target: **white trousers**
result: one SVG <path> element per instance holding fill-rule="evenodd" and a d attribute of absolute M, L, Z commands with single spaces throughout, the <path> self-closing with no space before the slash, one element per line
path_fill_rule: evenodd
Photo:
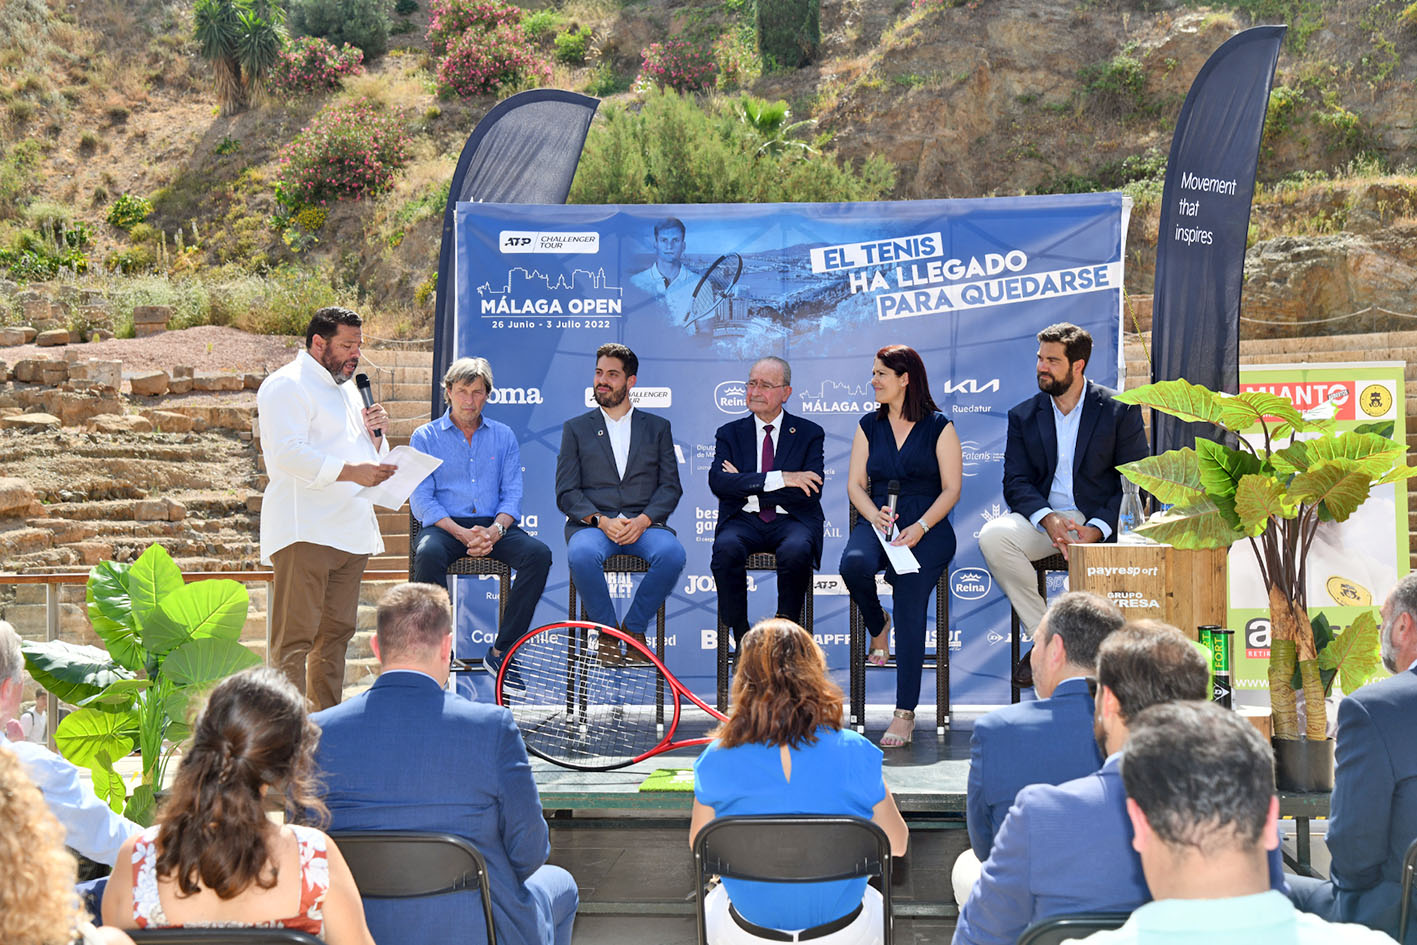
<path fill-rule="evenodd" d="M 863 899 L 861 913 L 845 928 L 807 941 L 812 945 L 880 945 L 883 938 L 882 896 L 875 888 L 868 886 Z M 781 945 L 770 940 L 757 937 L 741 927 L 729 913 L 729 899 L 725 888 L 720 884 L 709 893 L 705 901 L 706 936 L 709 945 Z"/>
<path fill-rule="evenodd" d="M 986 523 L 979 535 L 979 546 L 994 580 L 1004 593 L 1019 616 L 1024 635 L 1030 638 L 1044 615 L 1046 604 L 1037 589 L 1037 575 L 1032 563 L 1058 552 L 1046 533 L 1033 526 L 1022 514 L 1010 513 Z M 1061 513 L 1080 523 L 1084 522 L 1081 512 L 1076 510 Z"/>

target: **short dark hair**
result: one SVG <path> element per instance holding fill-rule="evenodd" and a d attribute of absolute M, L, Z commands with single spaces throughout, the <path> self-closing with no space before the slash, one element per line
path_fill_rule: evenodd
<path fill-rule="evenodd" d="M 1125 620 L 1119 608 L 1108 599 L 1087 591 L 1070 591 L 1058 597 L 1045 613 L 1046 629 L 1049 637 L 1058 636 L 1063 642 L 1068 661 L 1077 666 L 1095 670 L 1098 648 L 1107 636 L 1124 625 Z"/>
<path fill-rule="evenodd" d="M 306 348 L 309 349 L 316 334 L 330 342 L 341 325 L 357 328 L 362 326 L 361 317 L 353 311 L 339 306 L 330 306 L 316 310 L 307 327 L 305 337 Z"/>
<path fill-rule="evenodd" d="M 1130 623 L 1108 635 L 1099 647 L 1097 657 L 1097 677 L 1099 685 L 1108 688 L 1118 700 L 1122 719 L 1128 726 L 1136 715 L 1150 706 L 1176 701 L 1206 699 L 1209 694 L 1209 666 L 1196 647 L 1177 628 L 1155 621 L 1148 621 L 1146 625 Z"/>
<path fill-rule="evenodd" d="M 603 344 L 597 349 L 596 354 L 597 361 L 603 357 L 610 357 L 621 361 L 623 369 L 627 377 L 632 376 L 637 376 L 638 366 L 638 359 L 634 352 L 626 345 L 612 342 Z"/>
<path fill-rule="evenodd" d="M 906 388 L 901 417 L 910 422 L 917 422 L 939 410 L 931 395 L 925 367 L 919 354 L 911 347 L 901 344 L 893 344 L 880 348 L 875 356 L 887 368 L 898 376 L 904 374 L 909 375 L 910 381 Z M 888 407 L 883 404 L 876 413 L 881 420 L 888 416 Z"/>
<path fill-rule="evenodd" d="M 679 219 L 672 217 L 667 217 L 658 221 L 654 224 L 653 231 L 654 238 L 657 240 L 662 230 L 669 229 L 678 229 L 682 236 L 686 236 L 686 229 L 684 224 Z"/>
<path fill-rule="evenodd" d="M 1070 364 L 1079 360 L 1090 361 L 1093 343 L 1092 337 L 1088 331 L 1072 323 L 1062 322 L 1048 326 L 1036 335 L 1039 343 L 1060 343 L 1064 346 L 1066 356 Z"/>
<path fill-rule="evenodd" d="M 438 585 L 419 583 L 403 583 L 391 588 L 380 600 L 376 609 L 376 634 L 381 662 L 385 663 L 405 657 L 423 655 L 437 648 L 451 631 L 451 610 L 447 591 Z"/>
<path fill-rule="evenodd" d="M 1167 846 L 1194 847 L 1204 854 L 1237 846 L 1253 846 L 1259 843 L 1275 788 L 1272 750 L 1251 723 L 1235 713 L 1208 702 L 1176 702 L 1151 707 L 1139 713 L 1129 729 L 1129 739 L 1120 766 L 1126 793 L 1143 811 L 1152 830 Z"/>

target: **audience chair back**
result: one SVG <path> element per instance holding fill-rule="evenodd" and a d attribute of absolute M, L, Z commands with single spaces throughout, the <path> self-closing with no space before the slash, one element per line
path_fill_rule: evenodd
<path fill-rule="evenodd" d="M 696 912 L 699 945 L 706 945 L 705 886 L 710 875 L 754 881 L 785 883 L 822 882 L 877 876 L 881 878 L 884 945 L 892 945 L 891 862 L 890 842 L 883 830 L 868 819 L 846 816 L 799 815 L 785 816 L 727 816 L 714 819 L 697 834 L 693 849 L 696 873 Z"/>
<path fill-rule="evenodd" d="M 320 940 L 306 933 L 288 929 L 252 928 L 161 928 L 157 929 L 126 930 L 136 945 L 241 945 L 322 945 Z"/>
<path fill-rule="evenodd" d="M 1026 929 L 1019 937 L 1017 945 L 1056 945 L 1066 941 L 1084 938 L 1095 932 L 1116 929 L 1125 923 L 1130 914 L 1123 912 L 1086 912 L 1060 915 L 1044 919 Z"/>
<path fill-rule="evenodd" d="M 330 834 L 350 868 L 362 898 L 419 898 L 466 890 L 480 891 L 488 945 L 496 942 L 488 873 L 484 858 L 471 842 L 453 834 L 412 831 L 343 831 Z"/>
<path fill-rule="evenodd" d="M 1412 896 L 1414 891 L 1414 874 L 1417 874 L 1417 839 L 1409 845 L 1404 858 L 1402 867 L 1400 915 L 1397 939 L 1400 945 L 1406 945 L 1408 938 L 1408 926 Z"/>

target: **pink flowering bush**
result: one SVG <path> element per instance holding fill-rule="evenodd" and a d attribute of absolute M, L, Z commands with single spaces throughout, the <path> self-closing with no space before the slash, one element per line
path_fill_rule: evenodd
<path fill-rule="evenodd" d="M 441 57 L 447 55 L 455 40 L 471 32 L 494 32 L 500 27 L 518 25 L 523 13 L 518 7 L 504 0 L 433 0 L 429 6 L 429 25 L 426 37 L 435 56 Z"/>
<path fill-rule="evenodd" d="M 652 84 L 682 92 L 698 91 L 712 88 L 715 83 L 717 67 L 711 51 L 685 42 L 672 40 L 661 43 L 654 43 L 642 50 L 642 63 L 636 81 L 637 86 Z"/>
<path fill-rule="evenodd" d="M 292 42 L 280 52 L 267 80 L 268 86 L 273 92 L 295 95 L 338 89 L 344 77 L 362 73 L 363 50 L 346 43 L 336 47 L 324 39 L 315 37 L 302 37 Z"/>
<path fill-rule="evenodd" d="M 331 199 L 356 198 L 384 191 L 389 187 L 395 171 L 410 159 L 410 141 L 403 116 L 366 100 L 360 100 L 350 104 L 325 108 L 282 150 L 280 155 L 281 175 L 277 185 L 278 202 L 289 208 L 321 204 Z"/>
<path fill-rule="evenodd" d="M 514 84 L 528 78 L 547 83 L 551 76 L 550 64 L 537 53 L 519 24 L 503 23 L 490 30 L 470 30 L 452 39 L 446 55 L 438 64 L 436 73 L 440 88 L 464 98 L 492 92 L 503 86 Z"/>

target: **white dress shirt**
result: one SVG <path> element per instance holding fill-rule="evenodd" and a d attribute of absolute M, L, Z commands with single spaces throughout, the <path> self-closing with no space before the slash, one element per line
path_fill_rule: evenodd
<path fill-rule="evenodd" d="M 1059 410 L 1055 399 L 1049 398 L 1055 423 L 1055 434 L 1057 453 L 1057 463 L 1049 494 L 1049 505 L 1038 510 L 1030 518 L 1031 523 L 1041 530 L 1040 521 L 1052 512 L 1078 511 L 1073 492 L 1073 475 L 1076 446 L 1083 406 L 1083 399 L 1079 399 L 1072 410 L 1066 414 Z M 1110 536 L 1111 529 L 1107 522 L 1094 517 L 1085 523 L 1098 528 L 1104 541 Z"/>
<path fill-rule="evenodd" d="M 365 430 L 360 399 L 354 383 L 336 384 L 330 373 L 304 350 L 293 361 L 267 377 L 258 391 L 258 414 L 262 448 L 269 482 L 264 493 L 260 522 L 261 561 L 269 565 L 271 554 L 297 542 L 311 542 L 355 554 L 380 554 L 384 548 L 372 502 L 357 495 L 361 488 L 357 483 L 336 481 L 346 462 L 376 462 L 389 448 L 385 437 L 377 450 Z"/>
<path fill-rule="evenodd" d="M 615 420 L 602 408 L 602 414 L 610 441 L 614 458 L 619 476 L 623 479 L 627 467 L 631 436 L 631 420 L 634 410 L 633 405 L 620 420 Z"/>
<path fill-rule="evenodd" d="M 762 449 L 765 437 L 769 435 L 766 431 L 766 423 L 754 413 L 755 435 L 755 461 L 754 472 L 762 472 Z M 784 478 L 781 470 L 775 469 L 765 475 L 763 493 L 773 492 L 784 488 Z M 782 421 L 785 415 L 781 410 L 771 422 L 773 429 L 771 433 L 774 457 L 777 456 Z M 744 511 L 755 515 L 761 511 L 761 502 L 757 495 L 746 497 Z M 791 514 L 780 506 L 775 506 L 776 511 L 780 514 Z"/>

